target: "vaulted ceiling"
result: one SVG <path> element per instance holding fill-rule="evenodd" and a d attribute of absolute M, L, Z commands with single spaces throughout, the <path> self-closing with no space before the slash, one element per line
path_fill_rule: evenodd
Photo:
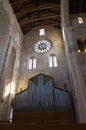
<path fill-rule="evenodd" d="M 61 27 L 60 12 L 61 12 L 60 5 L 60 1 L 62 0 L 10 0 L 10 2 L 11 4 L 18 21 L 20 25 L 21 29 L 25 35 L 28 31 L 29 31 L 35 28 L 44 28 L 53 26 L 60 29 Z M 71 14 L 76 13 L 80 13 L 80 11 L 82 12 L 86 12 L 86 6 L 85 8 L 86 2 L 86 0 L 69 0 L 69 13 Z"/>

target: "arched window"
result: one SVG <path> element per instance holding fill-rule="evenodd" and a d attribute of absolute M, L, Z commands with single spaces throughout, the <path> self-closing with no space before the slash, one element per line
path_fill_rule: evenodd
<path fill-rule="evenodd" d="M 15 42 L 18 46 L 19 42 L 19 34 L 17 34 L 15 38 Z"/>
<path fill-rule="evenodd" d="M 28 59 L 27 68 L 30 69 L 36 69 L 36 58 L 35 57 L 31 57 L 29 58 Z"/>
<path fill-rule="evenodd" d="M 49 65 L 50 69 L 52 67 L 57 67 L 57 60 L 56 55 L 52 54 L 49 56 Z"/>

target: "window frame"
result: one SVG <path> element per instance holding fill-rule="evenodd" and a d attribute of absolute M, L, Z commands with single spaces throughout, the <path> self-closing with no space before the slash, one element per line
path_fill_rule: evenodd
<path fill-rule="evenodd" d="M 18 45 L 20 40 L 20 37 L 18 33 L 17 34 L 15 38 L 15 42 L 17 46 Z"/>
<path fill-rule="evenodd" d="M 43 28 L 41 29 L 39 29 L 39 34 L 40 36 L 44 36 L 45 34 L 45 29 Z"/>
<path fill-rule="evenodd" d="M 28 58 L 27 68 L 30 70 L 38 68 L 37 67 L 37 59 L 35 57 L 32 57 Z"/>
<path fill-rule="evenodd" d="M 85 23 L 84 22 L 83 18 L 81 17 L 76 18 L 78 19 L 78 23 L 81 24 Z"/>
<path fill-rule="evenodd" d="M 51 54 L 49 57 L 49 67 L 52 68 L 53 68 L 58 66 L 57 59 L 56 55 L 55 54 Z"/>

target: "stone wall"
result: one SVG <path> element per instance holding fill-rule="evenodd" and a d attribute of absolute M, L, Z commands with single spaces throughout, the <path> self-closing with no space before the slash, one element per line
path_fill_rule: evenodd
<path fill-rule="evenodd" d="M 39 30 L 34 30 L 30 32 L 25 35 L 24 40 L 22 51 L 21 61 L 20 70 L 20 74 L 19 81 L 18 92 L 19 92 L 21 88 L 23 90 L 27 88 L 29 83 L 29 79 L 40 73 L 44 73 L 43 74 L 52 76 L 54 80 L 54 83 L 55 87 L 59 88 L 64 89 L 64 84 L 68 85 L 66 89 L 68 90 L 70 85 L 69 84 L 69 79 L 68 74 L 67 63 L 65 55 L 65 51 L 63 41 L 61 30 L 55 29 L 56 28 L 51 28 L 49 29 L 45 29 L 45 36 L 39 36 Z M 50 41 L 51 41 L 52 45 L 52 49 L 48 52 L 44 54 L 37 54 L 34 50 L 34 44 L 40 40 L 43 40 L 41 39 L 46 39 Z M 34 56 L 37 60 L 37 68 L 33 70 L 29 70 L 27 67 L 27 59 L 32 56 Z M 58 66 L 54 68 L 49 68 L 49 55 L 51 54 L 55 54 L 57 58 L 57 60 Z"/>
<path fill-rule="evenodd" d="M 62 4 L 61 5 L 61 16 L 62 26 L 62 30 L 64 42 L 66 54 L 68 64 L 70 80 L 71 82 L 71 89 L 73 97 L 75 112 L 76 121 L 79 123 L 86 123 L 86 102 L 85 104 L 86 100 L 86 89 L 84 79 L 82 75 L 83 75 L 82 69 L 80 68 L 83 68 L 83 65 L 80 65 L 84 63 L 82 62 L 81 62 L 84 57 L 85 56 L 79 56 L 78 52 L 77 54 L 77 49 L 78 49 L 76 37 L 78 38 L 84 36 L 85 36 L 85 32 L 86 32 L 85 30 L 86 26 L 84 22 L 84 26 L 80 24 L 81 25 L 77 24 L 76 23 L 78 22 L 73 22 L 74 19 L 73 18 L 71 22 L 71 16 L 69 16 L 68 11 L 68 6 L 69 8 L 68 4 L 69 0 L 61 0 Z M 80 58 L 81 57 L 83 58 Z"/>
<path fill-rule="evenodd" d="M 23 40 L 23 35 L 17 21 L 10 4 L 9 5 L 9 1 L 3 0 L 3 1 L 1 0 L 0 3 L 0 75 L 1 73 L 0 78 L 1 78 L 0 81 L 0 120 L 5 120 L 3 121 L 9 120 L 10 111 L 11 103 L 12 98 L 14 98 L 15 93 L 18 81 L 19 72 L 19 68 L 21 52 L 21 48 Z M 19 38 L 19 41 L 17 45 L 16 38 L 20 37 Z"/>
<path fill-rule="evenodd" d="M 3 65 L 5 61 L 5 56 L 8 45 L 9 39 L 9 27 L 10 21 L 6 11 L 3 6 L 3 4 L 0 0 L 0 81 L 2 80 L 2 73 Z M 0 84 L 0 88 L 2 88 L 1 83 L 1 81 Z M 0 96 L 1 94 L 1 90 L 3 89 L 0 89 Z"/>
<path fill-rule="evenodd" d="M 84 13 L 80 14 L 70 15 L 70 23 L 72 27 L 74 35 L 76 39 L 81 38 L 86 38 L 86 13 Z M 82 17 L 84 23 L 80 24 L 78 22 L 78 17 Z"/>

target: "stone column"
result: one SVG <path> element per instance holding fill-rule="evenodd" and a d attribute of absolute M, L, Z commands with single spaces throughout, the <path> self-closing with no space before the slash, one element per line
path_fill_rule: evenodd
<path fill-rule="evenodd" d="M 66 32 L 67 42 L 69 49 L 68 47 L 69 53 L 69 58 L 71 59 L 68 59 L 70 63 L 70 70 L 69 70 L 72 76 L 73 80 L 74 86 L 70 86 L 73 87 L 72 90 L 75 107 L 76 116 L 78 117 L 76 117 L 78 122 L 81 123 L 86 123 L 86 102 L 85 104 L 86 98 L 86 93 L 85 95 L 86 90 L 83 78 L 82 77 L 82 73 L 80 69 L 80 66 L 78 56 L 78 52 L 77 54 L 75 46 L 76 42 L 75 44 L 76 41 L 74 40 L 71 28 L 66 28 Z M 70 78 L 71 80 L 71 77 Z"/>
<path fill-rule="evenodd" d="M 78 57 L 78 53 L 76 51 L 76 41 L 73 35 L 72 28 L 71 26 L 70 28 L 69 18 L 68 11 L 69 13 L 68 6 L 68 0 L 61 0 L 61 14 L 62 28 L 64 43 L 65 47 L 66 55 L 67 58 L 69 71 L 70 75 L 70 80 L 72 77 L 73 84 L 75 85 L 71 86 L 71 88 L 73 96 L 75 109 L 77 121 L 79 123 L 86 123 L 86 102 L 85 104 L 86 100 L 86 90 L 83 78 L 82 77 L 82 73 L 80 69 L 80 66 Z"/>
<path fill-rule="evenodd" d="M 64 27 L 66 26 L 66 27 L 70 26 L 69 17 L 69 0 L 61 0 L 61 22 Z"/>
<path fill-rule="evenodd" d="M 75 107 L 76 111 L 77 119 L 79 123 L 86 123 L 86 93 L 85 95 L 86 91 L 86 90 L 83 78 L 82 77 L 82 71 L 81 73 L 78 57 L 78 53 L 76 52 L 74 52 L 70 54 L 71 58 L 71 62 L 72 66 L 71 64 L 72 71 L 72 75 L 74 84 L 73 88 L 74 87 L 72 92 L 74 93 L 74 102 L 76 109 Z"/>

